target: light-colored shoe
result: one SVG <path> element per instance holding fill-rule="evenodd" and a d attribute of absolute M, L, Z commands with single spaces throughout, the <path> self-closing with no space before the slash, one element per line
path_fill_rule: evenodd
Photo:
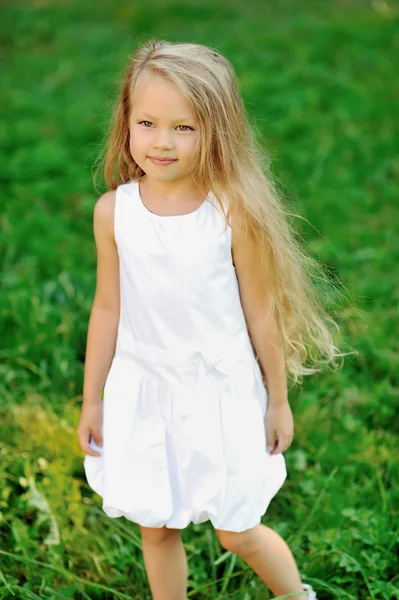
<path fill-rule="evenodd" d="M 310 584 L 302 584 L 304 590 L 308 592 L 308 600 L 317 600 L 317 597 L 315 592 Z"/>

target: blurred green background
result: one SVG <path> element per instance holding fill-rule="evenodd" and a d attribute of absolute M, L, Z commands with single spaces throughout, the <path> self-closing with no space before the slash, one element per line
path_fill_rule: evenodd
<path fill-rule="evenodd" d="M 293 1 L 260 2 L 171 0 L 63 1 L 4 2 L 1 6 L 2 101 L 0 174 L 1 180 L 0 249 L 1 264 L 0 460 L 0 599 L 149 599 L 137 525 L 122 519 L 110 519 L 101 510 L 101 499 L 88 488 L 83 471 L 83 458 L 75 432 L 80 412 L 86 333 L 95 284 L 95 249 L 92 231 L 92 210 L 99 193 L 93 189 L 92 174 L 127 55 L 150 37 L 208 44 L 225 54 L 234 64 L 252 123 L 271 156 L 274 172 L 296 218 L 296 225 L 307 251 L 320 260 L 336 288 L 329 293 L 328 306 L 340 325 L 343 341 L 360 353 L 346 358 L 342 371 L 313 376 L 289 393 L 296 429 L 293 444 L 285 454 L 289 477 L 262 520 L 281 534 L 290 545 L 304 579 L 314 585 L 320 599 L 398 599 L 398 565 L 395 558 L 398 535 L 398 328 L 398 93 L 399 35 L 398 4 L 387 1 Z M 190 573 L 188 597 L 200 600 L 219 598 L 250 600 L 272 597 L 245 562 L 222 550 L 209 523 L 184 530 Z"/>

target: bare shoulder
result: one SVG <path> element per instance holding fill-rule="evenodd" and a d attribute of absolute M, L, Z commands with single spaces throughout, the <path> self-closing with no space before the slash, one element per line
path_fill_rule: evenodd
<path fill-rule="evenodd" d="M 111 190 L 104 193 L 96 202 L 93 213 L 94 226 L 95 232 L 97 232 L 101 235 L 113 235 L 114 227 L 115 199 L 116 201 L 116 190 Z"/>
<path fill-rule="evenodd" d="M 116 194 L 116 190 L 111 190 L 104 193 L 96 202 L 94 209 L 94 216 L 100 220 L 106 220 L 112 218 L 113 219 L 115 204 Z"/>

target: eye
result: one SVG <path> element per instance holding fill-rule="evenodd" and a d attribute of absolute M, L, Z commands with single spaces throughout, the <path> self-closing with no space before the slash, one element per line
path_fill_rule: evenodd
<path fill-rule="evenodd" d="M 177 127 L 183 127 L 187 128 L 183 131 L 193 130 L 194 129 L 189 126 L 185 125 L 180 125 Z"/>
<path fill-rule="evenodd" d="M 176 127 L 179 128 L 184 128 L 186 129 L 180 130 L 184 132 L 192 130 L 193 132 L 193 128 L 189 126 L 185 125 L 180 125 Z M 146 126 L 148 123 L 150 127 L 152 124 L 152 122 L 143 120 L 145 121 L 140 121 L 139 124 L 141 124 L 146 128 L 150 128 Z"/>

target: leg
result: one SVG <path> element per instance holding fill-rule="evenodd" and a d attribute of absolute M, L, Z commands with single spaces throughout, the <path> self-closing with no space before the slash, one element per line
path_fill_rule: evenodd
<path fill-rule="evenodd" d="M 261 523 L 253 528 L 243 532 L 238 533 L 220 530 L 215 530 L 221 544 L 226 549 L 241 557 L 269 587 L 273 594 L 277 596 L 292 593 L 297 593 L 289 600 L 305 600 L 307 596 L 302 587 L 301 579 L 293 555 L 285 542 L 276 532 Z"/>
<path fill-rule="evenodd" d="M 165 527 L 159 528 L 149 528 L 140 526 L 142 542 L 143 557 L 153 600 L 186 600 L 188 570 L 186 554 L 181 537 L 181 530 L 175 529 L 169 529 Z"/>

